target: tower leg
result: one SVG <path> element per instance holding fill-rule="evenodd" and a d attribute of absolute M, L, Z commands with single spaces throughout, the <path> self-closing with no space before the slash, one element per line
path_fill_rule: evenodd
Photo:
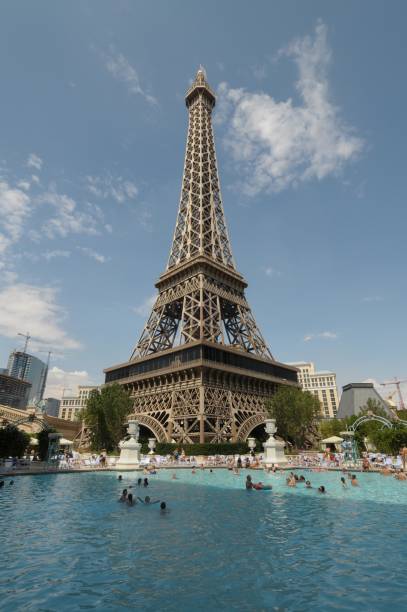
<path fill-rule="evenodd" d="M 205 390 L 204 385 L 200 386 L 200 411 L 199 409 L 200 414 L 199 418 L 200 436 L 200 442 L 201 444 L 205 443 L 205 423 L 204 419 L 205 405 L 204 398 L 205 400 Z"/>

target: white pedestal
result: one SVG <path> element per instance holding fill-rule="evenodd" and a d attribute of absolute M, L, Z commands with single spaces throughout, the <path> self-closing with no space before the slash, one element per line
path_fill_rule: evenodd
<path fill-rule="evenodd" d="M 115 466 L 116 470 L 124 471 L 129 470 L 135 470 L 140 469 L 140 459 L 141 443 L 138 442 L 139 429 L 137 421 L 133 420 L 128 422 L 128 431 L 130 438 L 119 443 L 120 452 L 120 456 Z"/>
<path fill-rule="evenodd" d="M 275 439 L 274 436 L 277 430 L 275 424 L 275 419 L 266 419 L 266 431 L 269 435 L 269 439 L 263 444 L 264 450 L 264 457 L 263 462 L 266 467 L 271 467 L 272 464 L 282 466 L 287 464 L 287 459 L 284 453 L 284 442 Z"/>

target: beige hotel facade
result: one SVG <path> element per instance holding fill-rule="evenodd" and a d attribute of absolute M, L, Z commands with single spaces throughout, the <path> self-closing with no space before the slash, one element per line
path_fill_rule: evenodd
<path fill-rule="evenodd" d="M 303 390 L 311 392 L 320 399 L 321 409 L 321 416 L 324 418 L 333 418 L 337 417 L 338 403 L 339 405 L 336 378 L 336 373 L 329 371 L 315 371 L 314 363 L 310 362 L 298 362 L 289 364 L 295 366 L 298 370 L 298 380 Z"/>

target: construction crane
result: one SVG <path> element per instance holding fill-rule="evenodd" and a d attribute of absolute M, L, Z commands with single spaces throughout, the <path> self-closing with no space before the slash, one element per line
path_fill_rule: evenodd
<path fill-rule="evenodd" d="M 383 386 L 394 385 L 396 386 L 396 390 L 398 394 L 399 400 L 399 410 L 405 410 L 405 405 L 403 397 L 400 389 L 400 385 L 403 383 L 407 382 L 407 379 L 401 380 L 396 377 L 391 381 L 386 381 L 382 383 L 380 383 L 382 387 Z"/>
<path fill-rule="evenodd" d="M 26 353 L 27 351 L 29 340 L 32 338 L 29 332 L 26 333 L 26 334 L 18 332 L 20 333 L 16 334 L 25 338 L 25 342 L 23 352 Z"/>

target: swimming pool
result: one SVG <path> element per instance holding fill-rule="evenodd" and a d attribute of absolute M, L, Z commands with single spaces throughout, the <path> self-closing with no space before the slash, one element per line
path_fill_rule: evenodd
<path fill-rule="evenodd" d="M 247 491 L 243 489 L 246 470 L 239 477 L 226 470 L 202 471 L 177 470 L 177 480 L 172 480 L 173 471 L 164 471 L 150 478 L 149 496 L 166 501 L 172 512 L 162 516 L 157 505 L 128 507 L 116 501 L 122 488 L 133 485 L 133 492 L 145 496 L 147 491 L 134 486 L 138 473 L 123 473 L 122 483 L 112 472 L 63 474 L 19 477 L 0 491 L 1 609 L 43 611 L 82 609 L 119 610 L 130 608 L 144 610 L 334 610 L 356 610 L 363 606 L 366 610 L 405 609 L 405 566 L 407 503 L 407 483 L 373 474 L 360 474 L 360 488 L 341 489 L 339 473 L 312 473 L 298 470 L 311 479 L 314 489 L 306 490 L 301 484 L 295 489 L 286 488 L 285 477 L 252 472 L 253 477 L 273 484 L 273 492 Z M 327 486 L 327 496 L 319 495 L 314 488 L 321 484 Z"/>

